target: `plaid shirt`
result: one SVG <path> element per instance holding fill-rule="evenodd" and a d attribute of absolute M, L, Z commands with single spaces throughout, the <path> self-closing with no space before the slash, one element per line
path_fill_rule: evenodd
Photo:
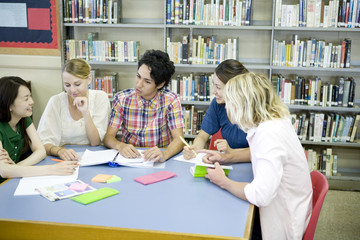
<path fill-rule="evenodd" d="M 122 141 L 138 147 L 152 147 L 157 146 L 160 148 L 166 147 L 172 140 L 171 130 L 184 127 L 182 110 L 179 97 L 174 93 L 166 89 L 161 90 L 150 100 L 146 100 L 136 94 L 135 89 L 133 88 L 121 91 L 116 94 L 113 101 L 113 106 L 109 122 L 109 126 L 121 129 L 122 133 Z"/>

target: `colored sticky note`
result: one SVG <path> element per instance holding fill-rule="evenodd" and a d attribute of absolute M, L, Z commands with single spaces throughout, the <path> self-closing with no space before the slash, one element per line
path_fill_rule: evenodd
<path fill-rule="evenodd" d="M 104 183 L 111 178 L 112 178 L 112 175 L 99 174 L 94 177 L 92 179 L 93 182 L 102 182 Z"/>
<path fill-rule="evenodd" d="M 177 175 L 176 174 L 168 171 L 161 171 L 159 172 L 158 172 L 150 174 L 135 178 L 134 180 L 145 185 L 149 184 L 154 183 L 168 179 L 173 177 Z"/>
<path fill-rule="evenodd" d="M 119 193 L 120 192 L 116 190 L 111 188 L 103 188 L 87 193 L 70 198 L 75 201 L 85 205 L 102 199 L 115 195 Z"/>
<path fill-rule="evenodd" d="M 85 191 L 89 185 L 89 184 L 74 183 L 72 184 L 68 187 L 69 190 L 80 191 Z"/>
<path fill-rule="evenodd" d="M 105 182 L 107 183 L 118 182 L 122 180 L 121 178 L 115 175 L 113 175 L 110 179 Z"/>
<path fill-rule="evenodd" d="M 206 167 L 212 167 L 208 165 L 196 165 L 191 167 L 190 166 L 190 171 L 193 176 L 196 177 L 205 177 L 205 176 L 207 173 Z M 229 174 L 231 168 L 225 167 L 227 166 L 222 166 L 222 167 L 224 171 L 226 176 Z"/>

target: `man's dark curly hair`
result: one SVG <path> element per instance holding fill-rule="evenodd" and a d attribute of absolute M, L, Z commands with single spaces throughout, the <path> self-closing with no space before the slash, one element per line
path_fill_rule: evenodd
<path fill-rule="evenodd" d="M 144 64 L 149 67 L 150 71 L 150 75 L 153 80 L 155 81 L 155 85 L 158 86 L 164 82 L 165 82 L 164 86 L 161 89 L 168 86 L 169 82 L 170 82 L 171 78 L 175 71 L 175 67 L 173 62 L 170 59 L 168 54 L 162 51 L 151 49 L 153 50 L 148 50 L 145 52 L 143 56 L 138 63 L 138 69 Z"/>

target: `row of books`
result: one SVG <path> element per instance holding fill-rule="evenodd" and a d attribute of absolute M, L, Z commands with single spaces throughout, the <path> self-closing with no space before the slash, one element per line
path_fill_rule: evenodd
<path fill-rule="evenodd" d="M 200 132 L 201 128 L 201 124 L 205 115 L 206 110 L 197 109 L 196 110 L 194 106 L 186 106 L 188 107 L 183 107 L 184 119 L 184 126 L 183 130 L 184 134 L 189 134 L 196 135 Z"/>
<path fill-rule="evenodd" d="M 171 42 L 170 37 L 167 38 L 167 52 L 170 58 L 174 63 L 189 64 L 218 64 L 223 61 L 227 59 L 237 59 L 239 52 L 239 43 L 238 38 L 231 39 L 229 38 L 226 43 L 216 43 L 216 36 L 206 37 L 205 38 L 200 35 L 198 37 L 194 36 L 190 42 L 189 40 L 189 36 L 183 36 L 181 42 Z"/>
<path fill-rule="evenodd" d="M 64 23 L 78 23 L 101 24 L 115 24 L 120 23 L 121 15 L 121 1 L 115 0 L 63 0 L 64 14 Z"/>
<path fill-rule="evenodd" d="M 247 26 L 251 24 L 251 18 L 252 0 L 212 0 L 207 3 L 203 0 L 167 0 L 166 11 L 166 24 L 201 25 L 226 26 Z"/>
<path fill-rule="evenodd" d="M 172 79 L 170 84 L 169 89 L 175 93 L 177 93 L 182 101 L 211 101 L 214 97 L 212 93 L 213 83 L 212 84 L 213 74 L 196 74 L 198 75 L 192 74 L 177 74 L 176 79 Z"/>
<path fill-rule="evenodd" d="M 305 150 L 305 153 L 308 160 L 309 170 L 312 171 L 317 170 L 327 176 L 337 176 L 338 172 L 338 156 L 337 154 L 333 154 L 332 148 L 326 148 L 326 149 L 315 151 L 317 150 L 309 149 Z"/>
<path fill-rule="evenodd" d="M 299 0 L 298 4 L 290 5 L 292 4 L 282 4 L 282 0 L 276 0 L 275 13 L 275 26 L 288 27 L 321 27 L 326 28 L 330 27 L 334 28 L 338 27 L 351 28 L 360 27 L 360 0 L 332 0 L 328 1 L 328 5 L 325 5 L 325 1 L 321 0 Z"/>
<path fill-rule="evenodd" d="M 305 140 L 317 142 L 352 142 L 360 140 L 360 139 L 357 139 L 358 136 L 360 116 L 359 114 L 355 116 L 351 115 L 342 115 L 333 113 L 327 114 L 310 112 L 309 114 L 303 113 L 291 114 L 291 120 L 293 124 L 295 130 L 300 140 Z"/>
<path fill-rule="evenodd" d="M 69 39 L 65 41 L 66 57 L 67 60 L 75 58 L 80 58 L 84 59 L 88 61 L 98 61 L 102 62 L 106 61 L 119 62 L 135 62 L 139 59 L 139 55 L 140 41 L 109 41 L 99 40 L 95 41 L 81 40 Z"/>
<path fill-rule="evenodd" d="M 112 99 L 114 96 L 119 90 L 118 85 L 119 77 L 118 73 L 114 73 L 100 77 L 101 76 L 96 76 L 97 74 L 95 70 L 91 70 L 91 72 L 90 72 L 92 77 L 91 82 L 89 86 L 89 89 L 97 90 L 101 90 L 107 93 L 109 99 Z"/>
<path fill-rule="evenodd" d="M 336 84 L 322 82 L 321 78 L 317 77 L 306 79 L 304 77 L 296 75 L 287 79 L 282 74 L 273 74 L 271 80 L 273 86 L 279 96 L 285 104 L 306 105 L 312 106 L 335 107 L 353 107 L 355 98 L 356 86 L 355 80 L 351 77 L 346 78 L 342 77 L 338 77 Z"/>
<path fill-rule="evenodd" d="M 328 68 L 350 68 L 351 50 L 351 39 L 345 39 L 338 44 L 332 43 L 328 43 L 322 40 L 317 40 L 314 38 L 306 40 L 299 40 L 297 35 L 293 35 L 293 39 L 290 42 L 274 40 L 273 66 L 292 67 L 305 67 Z"/>

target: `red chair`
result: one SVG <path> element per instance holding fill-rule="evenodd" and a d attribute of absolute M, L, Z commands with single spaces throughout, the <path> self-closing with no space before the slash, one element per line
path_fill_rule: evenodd
<path fill-rule="evenodd" d="M 316 227 L 317 223 L 323 203 L 324 200 L 329 188 L 328 182 L 326 178 L 323 174 L 318 171 L 313 171 L 311 173 L 310 172 L 313 189 L 313 208 L 311 217 L 303 238 L 303 240 L 312 240 L 314 237 Z"/>
<path fill-rule="evenodd" d="M 219 131 L 213 135 L 212 135 L 209 147 L 209 150 L 217 150 L 216 146 L 214 144 L 215 140 L 219 139 L 223 139 L 222 135 L 221 134 L 221 129 L 219 129 Z"/>

